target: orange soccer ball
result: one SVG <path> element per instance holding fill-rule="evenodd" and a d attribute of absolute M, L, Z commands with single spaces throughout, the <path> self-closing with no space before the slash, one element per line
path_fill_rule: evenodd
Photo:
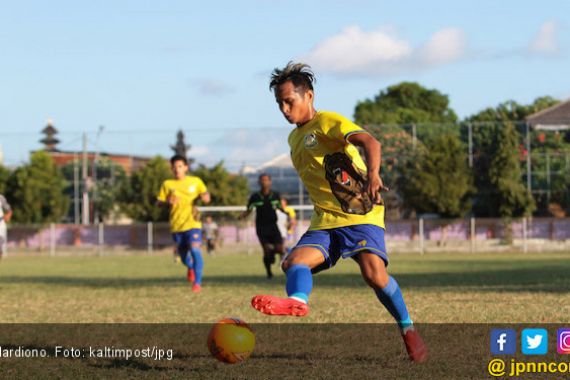
<path fill-rule="evenodd" d="M 251 328 L 243 321 L 237 318 L 226 318 L 217 322 L 210 331 L 207 342 L 208 348 L 211 354 L 217 359 L 225 363 L 233 364 L 244 361 L 250 356 L 254 349 L 255 345 L 255 335 Z"/>

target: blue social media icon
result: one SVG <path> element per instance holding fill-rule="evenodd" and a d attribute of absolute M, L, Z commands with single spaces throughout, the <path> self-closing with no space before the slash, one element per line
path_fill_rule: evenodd
<path fill-rule="evenodd" d="M 522 353 L 526 355 L 543 355 L 547 353 L 548 349 L 548 335 L 547 330 L 543 329 L 523 329 L 521 337 L 521 343 Z"/>
<path fill-rule="evenodd" d="M 491 332 L 490 345 L 491 353 L 494 355 L 512 355 L 516 353 L 516 334 L 515 330 L 509 329 L 493 329 Z"/>

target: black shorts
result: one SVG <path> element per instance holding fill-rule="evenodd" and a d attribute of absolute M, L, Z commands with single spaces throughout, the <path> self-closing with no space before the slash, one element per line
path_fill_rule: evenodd
<path fill-rule="evenodd" d="M 261 244 L 272 244 L 274 245 L 279 244 L 283 244 L 283 239 L 279 230 L 276 224 L 271 224 L 273 225 L 256 226 L 257 235 Z"/>

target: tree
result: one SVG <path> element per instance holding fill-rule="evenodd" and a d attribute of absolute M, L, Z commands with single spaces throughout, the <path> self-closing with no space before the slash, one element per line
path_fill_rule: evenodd
<path fill-rule="evenodd" d="M 126 182 L 120 194 L 119 201 L 123 212 L 127 215 L 135 220 L 142 222 L 146 222 L 150 221 L 155 222 L 168 221 L 168 209 L 164 207 L 158 207 L 156 204 L 156 197 L 164 180 L 172 178 L 169 162 L 162 157 L 158 156 L 149 161 L 147 165 L 133 173 Z"/>
<path fill-rule="evenodd" d="M 105 220 L 117 214 L 119 210 L 119 205 L 120 195 L 127 182 L 126 174 L 123 168 L 110 160 L 105 158 L 98 160 L 96 169 L 97 175 L 97 182 L 93 188 L 92 197 L 94 204 L 94 209 L 95 217 L 100 220 Z"/>
<path fill-rule="evenodd" d="M 99 157 L 95 166 L 96 170 L 96 182 L 92 186 L 88 186 L 89 198 L 92 203 L 93 209 L 93 219 L 97 221 L 104 221 L 116 215 L 120 208 L 119 203 L 120 194 L 124 189 L 127 178 L 123 167 L 115 163 L 108 158 L 104 157 Z M 62 173 L 68 184 L 64 192 L 70 199 L 74 199 L 74 170 L 80 170 L 79 163 L 70 162 L 61 168 Z M 74 208 L 71 206 L 67 216 L 67 220 L 74 220 Z M 89 169 L 92 171 L 93 167 Z"/>
<path fill-rule="evenodd" d="M 437 134 L 448 133 L 459 135 L 458 129 L 455 124 L 457 117 L 455 113 L 449 106 L 449 100 L 447 96 L 434 89 L 428 89 L 416 83 L 404 82 L 384 89 L 373 99 L 367 99 L 357 104 L 355 108 L 354 118 L 356 123 L 364 126 L 381 142 L 383 158 L 382 175 L 385 183 L 393 189 L 384 196 L 390 218 L 395 219 L 400 218 L 400 211 L 404 209 L 397 185 L 401 169 L 415 154 L 415 150 L 421 148 L 422 142 L 428 140 Z M 415 126 L 413 130 L 411 124 Z"/>
<path fill-rule="evenodd" d="M 401 218 L 401 212 L 407 209 L 402 203 L 402 199 L 399 195 L 398 180 L 401 175 L 401 171 L 408 160 L 413 159 L 415 149 L 422 147 L 421 141 L 417 143 L 415 148 L 413 143 L 412 136 L 402 129 L 401 127 L 388 125 L 389 126 L 377 126 L 367 127 L 368 132 L 381 142 L 382 146 L 382 159 L 381 176 L 385 185 L 392 190 L 383 194 L 383 199 L 386 206 L 387 218 L 394 220 Z"/>
<path fill-rule="evenodd" d="M 7 189 L 7 184 L 11 173 L 9 169 L 1 165 L 0 166 L 0 194 L 5 194 Z"/>
<path fill-rule="evenodd" d="M 378 125 L 382 124 L 399 125 L 419 123 L 455 123 L 457 120 L 457 116 L 453 110 L 449 107 L 449 100 L 447 96 L 434 89 L 427 89 L 417 83 L 411 82 L 404 82 L 388 87 L 387 89 L 380 92 L 373 100 L 367 99 L 356 104 L 354 116 L 356 123 L 363 125 L 374 124 Z"/>
<path fill-rule="evenodd" d="M 533 199 L 521 181 L 521 170 L 518 155 L 518 137 L 516 132 L 512 123 L 505 123 L 499 134 L 489 170 L 489 178 L 491 186 L 496 190 L 491 198 L 488 206 L 498 211 L 499 216 L 506 218 L 525 216 L 530 215 L 535 208 Z"/>
<path fill-rule="evenodd" d="M 474 153 L 474 175 L 477 192 L 474 203 L 474 212 L 477 216 L 490 217 L 504 216 L 497 206 L 497 197 L 501 190 L 497 188 L 498 182 L 492 180 L 489 173 L 492 169 L 493 161 L 498 153 L 497 150 L 507 142 L 501 142 L 501 138 L 508 138 L 515 141 L 515 148 L 503 153 L 502 159 L 506 159 L 505 155 L 510 154 L 514 157 L 510 159 L 518 163 L 519 182 L 522 186 L 522 179 L 521 164 L 526 163 L 526 150 L 522 135 L 517 132 L 517 127 L 521 132 L 524 127 L 523 120 L 530 115 L 555 104 L 559 101 L 547 96 L 536 98 L 530 105 L 523 105 L 511 100 L 501 103 L 495 107 L 489 107 L 467 118 L 464 122 L 472 124 Z M 468 139 L 465 134 L 462 139 Z"/>
<path fill-rule="evenodd" d="M 456 218 L 465 216 L 470 209 L 470 195 L 472 191 L 472 176 L 467 164 L 467 159 L 465 149 L 460 141 L 455 135 L 447 134 L 435 137 L 415 152 L 414 159 L 407 161 L 402 174 L 398 181 L 400 190 L 408 207 L 412 207 L 418 213 L 435 213 L 444 218 Z"/>
<path fill-rule="evenodd" d="M 560 101 L 549 96 L 537 97 L 530 105 L 522 105 L 512 100 L 505 101 L 499 104 L 495 107 L 489 107 L 467 118 L 466 121 L 473 122 L 504 122 L 508 121 L 515 122 L 519 122 L 524 121 L 526 117 L 554 105 L 559 103 Z"/>
<path fill-rule="evenodd" d="M 17 207 L 13 220 L 20 223 L 40 223 L 59 222 L 66 215 L 69 204 L 69 198 L 63 193 L 67 184 L 62 175 L 48 154 L 42 151 L 31 154 L 30 163 L 15 170 L 9 178 L 7 194 L 10 202 Z"/>
<path fill-rule="evenodd" d="M 201 164 L 193 173 L 204 181 L 212 198 L 211 203 L 218 206 L 229 205 L 241 205 L 246 203 L 249 195 L 249 188 L 247 178 L 239 175 L 231 174 L 225 169 L 223 160 L 212 167 L 208 168 Z"/>

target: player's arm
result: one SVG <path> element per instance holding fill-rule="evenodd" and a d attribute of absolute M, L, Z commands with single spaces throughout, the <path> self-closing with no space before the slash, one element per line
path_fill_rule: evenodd
<path fill-rule="evenodd" d="M 246 219 L 250 214 L 252 210 L 249 208 L 247 209 L 239 215 L 239 219 Z"/>
<path fill-rule="evenodd" d="M 10 221 L 11 218 L 13 213 L 11 209 L 7 211 L 4 214 L 4 215 L 3 219 L 6 223 Z"/>
<path fill-rule="evenodd" d="M 207 204 L 211 202 L 211 196 L 209 192 L 205 192 L 200 194 L 200 200 L 205 204 Z"/>
<path fill-rule="evenodd" d="M 0 195 L 0 206 L 2 209 L 4 215 L 3 216 L 0 220 L 4 220 L 5 222 L 9 222 L 12 216 L 12 209 L 10 205 L 7 201 L 5 197 L 2 195 Z"/>
<path fill-rule="evenodd" d="M 381 154 L 381 143 L 369 134 L 363 131 L 363 133 L 354 133 L 347 137 L 348 142 L 363 149 L 365 153 L 368 178 L 368 181 L 366 185 L 366 190 L 370 196 L 374 203 L 379 203 L 381 200 L 380 192 L 383 188 L 387 190 L 384 185 L 380 176 Z"/>
<path fill-rule="evenodd" d="M 240 214 L 239 219 L 245 219 L 249 216 L 253 209 L 253 194 L 252 194 L 249 199 L 246 208 L 246 210 Z"/>
<path fill-rule="evenodd" d="M 170 205 L 171 204 L 167 201 L 164 201 L 157 199 L 155 204 L 160 207 L 169 207 Z"/>
<path fill-rule="evenodd" d="M 282 199 L 282 198 L 278 192 L 276 192 L 274 193 L 275 199 L 276 200 L 274 200 L 277 207 L 277 209 L 286 214 L 287 214 L 283 206 Z"/>
<path fill-rule="evenodd" d="M 295 215 L 290 214 L 289 217 L 289 229 L 294 230 L 297 224 L 297 220 Z"/>
<path fill-rule="evenodd" d="M 163 184 L 160 189 L 156 199 L 156 205 L 160 207 L 170 207 L 170 206 L 175 204 L 178 200 L 173 189 L 169 189 Z"/>

